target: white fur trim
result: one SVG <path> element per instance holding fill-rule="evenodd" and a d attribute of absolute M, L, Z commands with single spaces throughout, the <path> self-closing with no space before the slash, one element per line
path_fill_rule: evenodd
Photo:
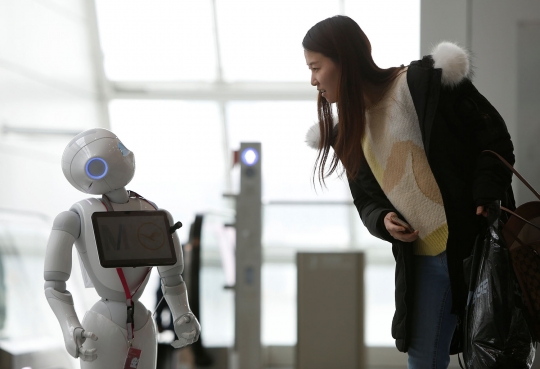
<path fill-rule="evenodd" d="M 442 68 L 442 84 L 450 86 L 454 86 L 456 85 L 469 75 L 470 67 L 469 55 L 466 50 L 454 43 L 444 41 L 438 44 L 431 53 L 434 61 L 434 68 Z"/>
<path fill-rule="evenodd" d="M 316 123 L 310 127 L 306 134 L 306 138 L 305 141 L 309 147 L 313 148 L 314 149 L 319 149 L 320 135 L 319 123 Z M 333 118 L 334 132 L 338 123 L 338 118 L 334 114 Z"/>
<path fill-rule="evenodd" d="M 320 136 L 320 132 L 319 125 L 320 124 L 316 123 L 315 124 L 311 126 L 307 132 L 305 141 L 309 147 L 313 149 L 317 149 L 319 148 Z"/>

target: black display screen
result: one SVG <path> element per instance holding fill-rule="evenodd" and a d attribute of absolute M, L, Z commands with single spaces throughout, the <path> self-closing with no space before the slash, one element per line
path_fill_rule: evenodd
<path fill-rule="evenodd" d="M 174 265 L 177 260 L 167 214 L 163 211 L 114 211 L 110 212 L 96 212 L 92 214 L 92 221 L 100 263 L 105 268 Z"/>

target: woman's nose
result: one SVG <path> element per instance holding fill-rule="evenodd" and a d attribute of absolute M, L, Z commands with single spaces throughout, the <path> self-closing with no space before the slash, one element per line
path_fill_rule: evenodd
<path fill-rule="evenodd" d="M 317 81 L 315 77 L 312 75 L 311 78 L 311 84 L 312 86 L 316 86 L 317 85 Z"/>

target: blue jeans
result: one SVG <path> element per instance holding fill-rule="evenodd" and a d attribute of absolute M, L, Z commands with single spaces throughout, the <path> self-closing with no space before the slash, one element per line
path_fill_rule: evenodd
<path fill-rule="evenodd" d="M 450 361 L 449 349 L 451 341 L 457 322 L 457 316 L 451 313 L 452 297 L 447 262 L 446 251 L 436 256 L 428 256 L 414 255 L 414 267 L 415 291 L 411 337 L 408 353 L 408 369 L 446 369 Z"/>

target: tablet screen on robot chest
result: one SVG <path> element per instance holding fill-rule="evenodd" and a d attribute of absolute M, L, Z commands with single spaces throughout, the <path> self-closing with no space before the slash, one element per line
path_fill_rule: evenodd
<path fill-rule="evenodd" d="M 171 265 L 175 264 L 177 260 L 167 214 L 162 211 L 115 211 L 111 212 L 97 212 L 92 214 L 92 222 L 101 266 L 105 268 L 150 266 Z"/>

